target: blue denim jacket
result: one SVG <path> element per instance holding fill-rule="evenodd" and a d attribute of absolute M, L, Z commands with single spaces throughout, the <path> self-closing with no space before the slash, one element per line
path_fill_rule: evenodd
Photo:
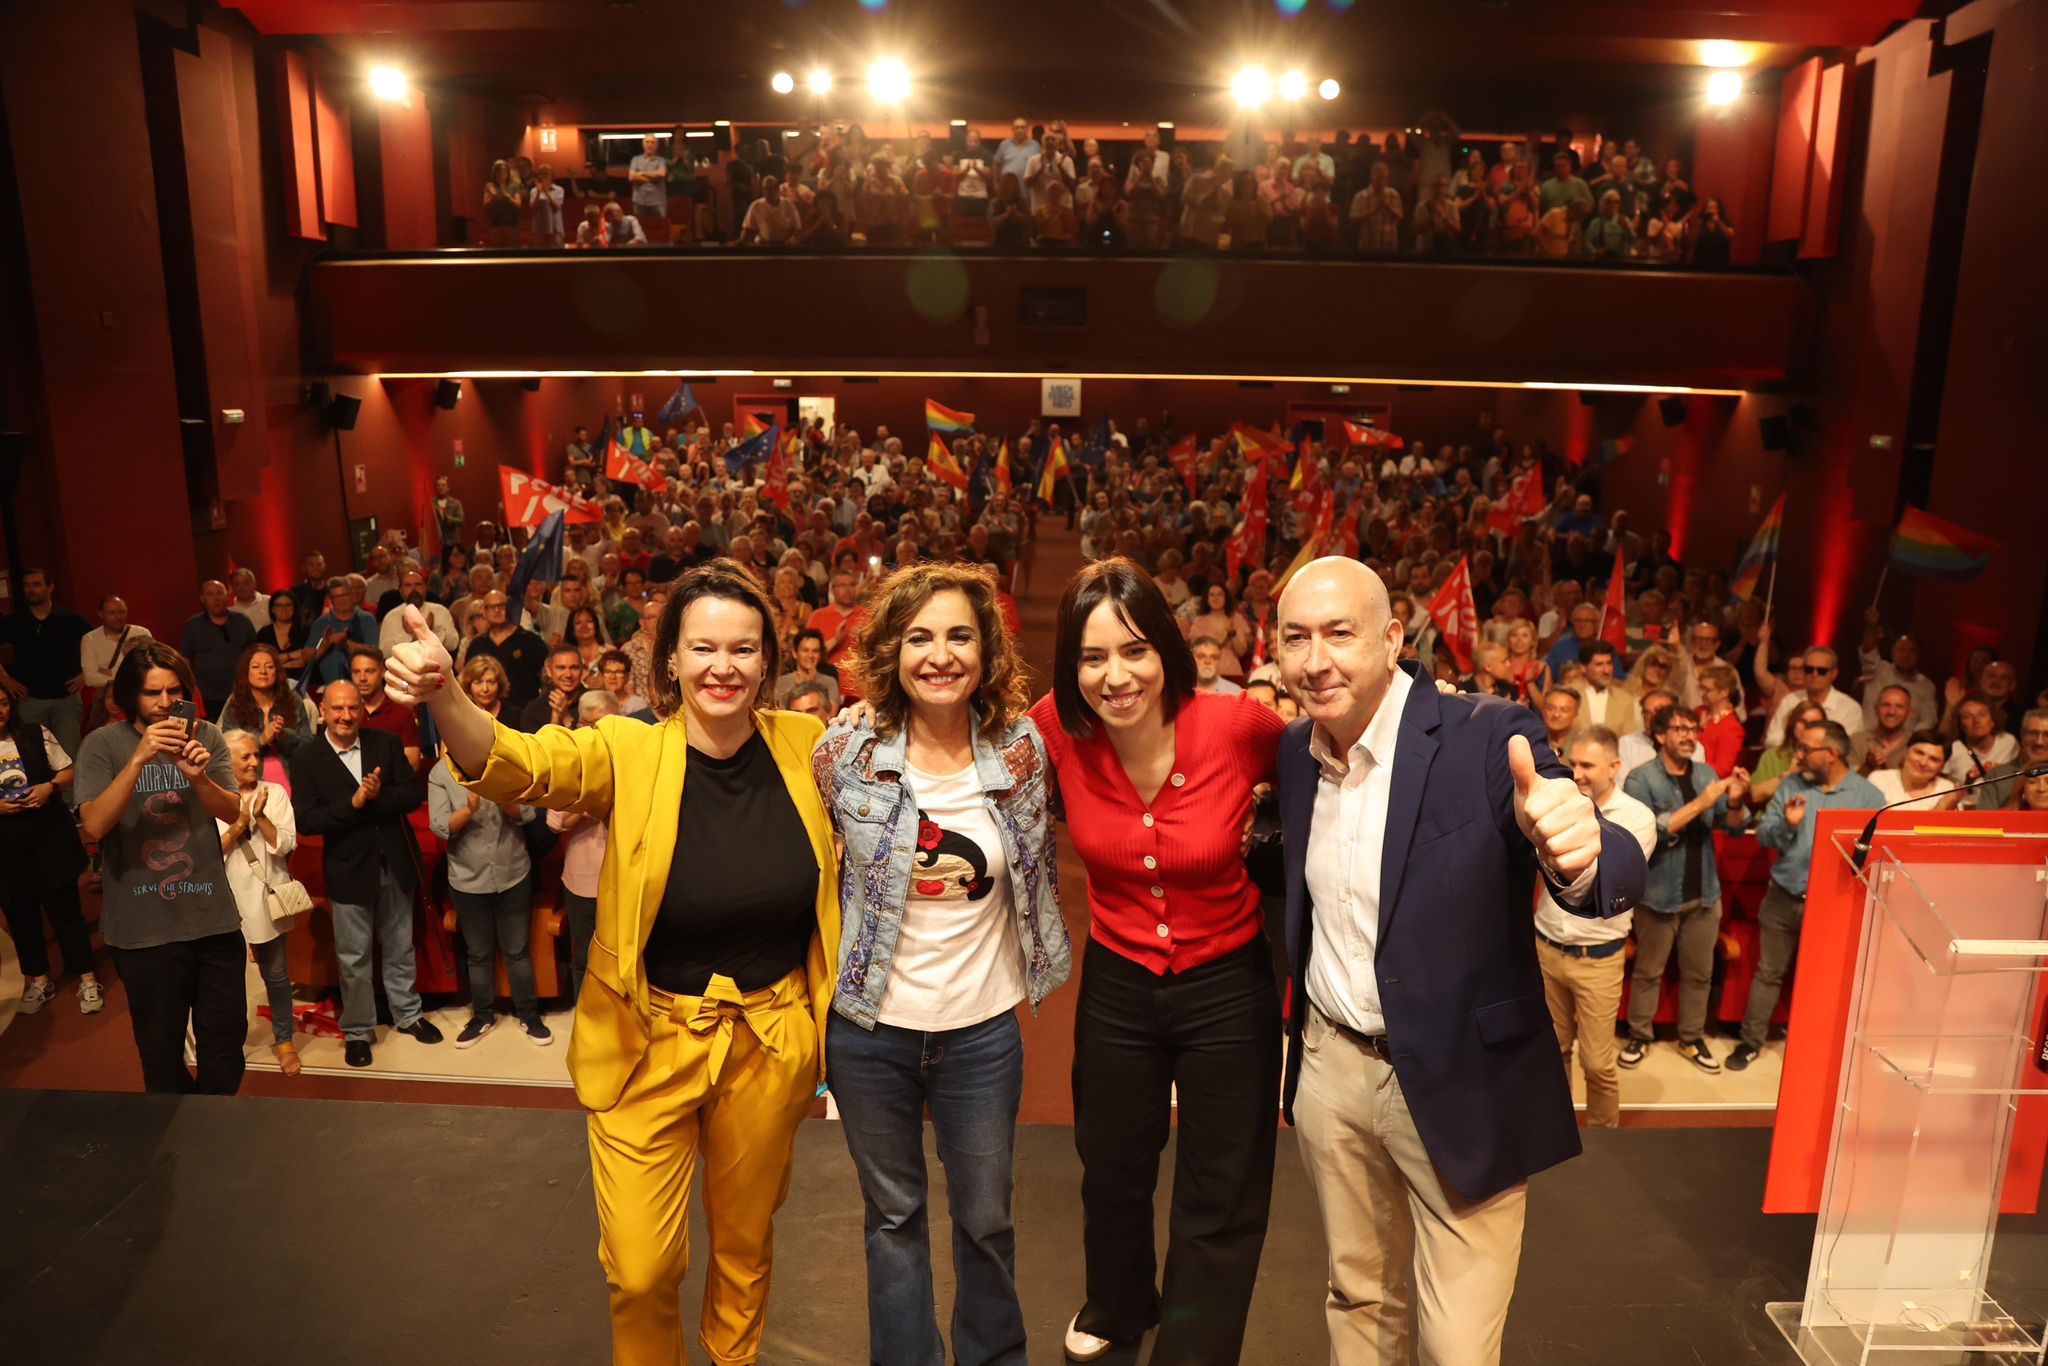
<path fill-rule="evenodd" d="M 908 897 L 918 829 L 916 797 L 905 779 L 907 737 L 901 731 L 887 738 L 869 729 L 837 725 L 829 729 L 813 755 L 814 775 L 845 849 L 840 864 L 842 919 L 839 978 L 833 1004 L 838 1013 L 866 1029 L 875 1027 Z M 1050 768 L 1044 742 L 1033 721 L 1019 717 L 995 743 L 976 732 L 973 739 L 974 762 L 985 792 L 988 812 L 1000 833 L 1011 875 L 1014 910 L 1032 1008 L 1066 980 L 1071 970 L 1071 942 L 1058 905 L 1056 838 L 1049 803 Z"/>
<path fill-rule="evenodd" d="M 1657 838 L 1648 866 L 1644 893 L 1639 904 L 1646 909 L 1669 913 L 1684 909 L 1685 840 L 1704 839 L 1699 904 L 1710 904 L 1721 895 L 1713 832 L 1726 826 L 1729 805 L 1725 796 L 1717 797 L 1711 807 L 1674 834 L 1669 827 L 1669 816 L 1687 803 L 1675 779 L 1658 756 L 1630 771 L 1623 790 L 1650 808 L 1656 818 Z M 1691 761 L 1691 781 L 1696 795 L 1718 779 L 1712 767 L 1696 758 Z"/>

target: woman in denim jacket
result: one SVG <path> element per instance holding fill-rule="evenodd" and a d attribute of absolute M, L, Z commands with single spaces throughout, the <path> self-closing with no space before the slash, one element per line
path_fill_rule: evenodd
<path fill-rule="evenodd" d="M 903 1366 L 944 1366 L 948 1355 L 936 1323 L 922 1130 L 928 1106 L 947 1177 L 957 1288 L 952 1328 L 953 1359 L 965 1366 L 1026 1361 L 1026 1331 L 1016 1288 L 1012 1194 L 1015 1127 L 1024 1077 L 1017 1003 L 1037 1004 L 1069 976 L 1072 946 L 1058 907 L 1055 836 L 1048 804 L 1051 775 L 1042 736 L 1022 712 L 1029 698 L 1024 670 L 988 573 L 956 564 L 919 564 L 897 571 L 877 589 L 849 666 L 874 711 L 874 729 L 834 726 L 813 756 L 817 782 L 843 844 L 841 970 L 827 1032 L 827 1073 L 864 1194 L 872 1360 Z"/>

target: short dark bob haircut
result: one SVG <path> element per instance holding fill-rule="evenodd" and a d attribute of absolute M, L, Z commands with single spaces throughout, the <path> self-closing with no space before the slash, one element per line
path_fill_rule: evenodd
<path fill-rule="evenodd" d="M 110 690 L 114 704 L 133 722 L 138 713 L 139 699 L 148 672 L 160 669 L 176 674 L 186 700 L 199 701 L 197 684 L 187 659 L 172 646 L 151 640 L 131 650 L 122 660 L 111 683 Z"/>
<path fill-rule="evenodd" d="M 651 664 L 651 700 L 655 713 L 664 719 L 675 714 L 682 706 L 679 684 L 672 671 L 680 636 L 682 617 L 693 603 L 709 598 L 723 599 L 753 608 L 760 618 L 764 667 L 762 688 L 751 701 L 757 709 L 762 707 L 781 671 L 780 649 L 774 624 L 774 608 L 758 581 L 737 562 L 727 557 L 717 557 L 690 569 L 674 581 L 656 625 Z"/>
<path fill-rule="evenodd" d="M 1161 656 L 1164 672 L 1164 719 L 1173 720 L 1182 704 L 1194 695 L 1197 673 L 1191 650 L 1177 624 L 1172 609 L 1150 575 L 1135 561 L 1118 555 L 1083 567 L 1069 582 L 1058 606 L 1052 691 L 1061 726 L 1071 737 L 1088 738 L 1093 734 L 1096 714 L 1082 696 L 1078 681 L 1083 634 L 1088 620 L 1098 606 L 1108 601 L 1117 619 L 1136 636 L 1151 645 Z"/>

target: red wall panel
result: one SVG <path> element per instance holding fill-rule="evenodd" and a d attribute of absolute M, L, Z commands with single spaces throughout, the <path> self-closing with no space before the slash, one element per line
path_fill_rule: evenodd
<path fill-rule="evenodd" d="M 1821 78 L 1821 59 L 1816 57 L 1786 71 L 1781 87 L 1774 165 L 1766 237 L 1770 242 L 1795 241 L 1801 237 L 1812 165 L 1813 135 L 1818 113 Z"/>
<path fill-rule="evenodd" d="M 318 149 L 316 138 L 311 77 L 305 53 L 285 50 L 277 55 L 277 76 L 280 87 L 279 106 L 285 121 L 276 132 L 284 174 L 283 192 L 288 233 L 310 239 L 324 239 L 320 208 Z"/>
<path fill-rule="evenodd" d="M 326 223 L 351 227 L 359 226 L 351 126 L 351 106 L 342 84 L 324 62 L 313 69 L 313 88 L 323 217 Z"/>
<path fill-rule="evenodd" d="M 1766 236 L 1766 204 L 1771 195 L 1777 132 L 1776 106 L 1767 89 L 1745 94 L 1729 105 L 1705 109 L 1695 132 L 1695 155 L 1691 184 L 1698 195 L 1720 200 L 1724 219 L 1735 227 L 1731 258 L 1736 265 L 1753 265 L 1760 261 Z"/>
<path fill-rule="evenodd" d="M 1801 258 L 1832 256 L 1836 252 L 1842 199 L 1843 125 L 1848 116 L 1846 66 L 1840 63 L 1826 68 L 1821 75 L 1813 140 L 1813 154 L 1799 250 Z"/>
<path fill-rule="evenodd" d="M 426 249 L 438 244 L 430 119 L 426 101 L 417 91 L 402 102 L 379 102 L 376 108 L 379 127 L 386 223 L 386 243 L 391 250 Z"/>

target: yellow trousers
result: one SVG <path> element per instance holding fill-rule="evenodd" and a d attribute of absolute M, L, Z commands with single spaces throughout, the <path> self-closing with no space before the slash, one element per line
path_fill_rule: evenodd
<path fill-rule="evenodd" d="M 699 1159 L 710 1246 L 699 1339 L 708 1356 L 722 1366 L 755 1362 L 759 1356 L 772 1261 L 773 1217 L 789 1190 L 796 1130 L 815 1099 L 820 1045 L 801 969 L 769 988 L 744 994 L 725 976 L 714 976 L 702 997 L 674 997 L 655 991 L 650 1046 L 615 1107 L 588 1118 L 589 1147 L 601 1230 L 600 1257 L 609 1284 L 614 1366 L 676 1366 L 684 1360 L 679 1288 L 689 1265 L 688 1194 Z"/>

